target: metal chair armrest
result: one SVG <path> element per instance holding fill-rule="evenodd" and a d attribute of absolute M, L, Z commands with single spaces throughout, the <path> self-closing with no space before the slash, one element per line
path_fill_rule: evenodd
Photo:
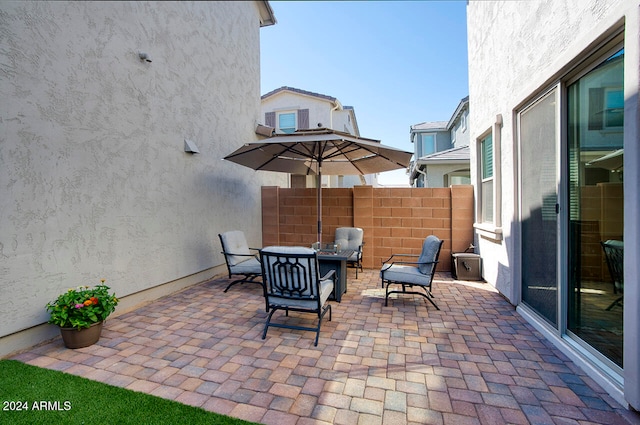
<path fill-rule="evenodd" d="M 331 279 L 334 281 L 334 285 L 337 277 L 336 275 L 336 271 L 332 269 L 333 270 L 329 270 L 325 275 L 320 278 L 322 280 Z"/>
<path fill-rule="evenodd" d="M 386 260 L 383 260 L 382 262 L 383 264 L 387 263 L 395 257 L 397 256 L 400 257 L 420 257 L 420 255 L 418 254 L 394 254 Z"/>

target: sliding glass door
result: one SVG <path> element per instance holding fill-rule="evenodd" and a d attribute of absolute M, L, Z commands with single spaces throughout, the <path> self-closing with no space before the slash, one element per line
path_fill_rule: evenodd
<path fill-rule="evenodd" d="M 522 301 L 557 328 L 558 296 L 558 282 L 557 261 L 558 255 L 557 184 L 557 113 L 558 91 L 556 87 L 519 114 L 521 189 L 520 206 L 522 241 L 521 255 L 522 273 L 521 277 L 522 287 Z"/>
<path fill-rule="evenodd" d="M 519 207 L 521 238 L 521 302 L 547 321 L 560 334 L 568 336 L 614 369 L 623 367 L 623 325 L 624 295 L 623 268 L 624 242 L 623 238 L 624 172 L 623 114 L 624 106 L 623 74 L 624 50 L 610 50 L 589 66 L 533 101 L 518 113 L 519 171 Z"/>
<path fill-rule="evenodd" d="M 623 367 L 623 306 L 624 283 L 622 278 L 623 240 L 623 124 L 623 69 L 624 53 L 621 49 L 567 87 L 567 116 L 569 219 L 568 318 L 567 329 L 618 366 Z"/>

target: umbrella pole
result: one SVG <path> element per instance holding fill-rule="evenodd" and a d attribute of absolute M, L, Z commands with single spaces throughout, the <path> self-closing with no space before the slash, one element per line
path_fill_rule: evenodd
<path fill-rule="evenodd" d="M 322 196 L 321 192 L 322 188 L 322 178 L 321 167 L 322 165 L 320 161 L 318 162 L 317 185 L 317 240 L 319 243 L 319 250 L 322 246 L 321 238 L 322 240 Z"/>

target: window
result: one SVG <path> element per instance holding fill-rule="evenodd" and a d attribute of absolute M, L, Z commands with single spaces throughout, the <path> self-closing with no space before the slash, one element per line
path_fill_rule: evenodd
<path fill-rule="evenodd" d="M 287 113 L 278 113 L 278 130 L 283 133 L 291 133 L 295 132 L 296 128 L 296 112 L 291 112 Z"/>
<path fill-rule="evenodd" d="M 604 121 L 605 127 L 623 127 L 624 103 L 623 91 L 621 87 L 619 88 L 605 90 L 605 98 Z"/>
<path fill-rule="evenodd" d="M 493 223 L 494 219 L 494 212 L 493 203 L 494 195 L 493 191 L 494 175 L 493 158 L 494 154 L 493 149 L 493 139 L 492 134 L 489 134 L 480 141 L 480 156 L 481 184 L 481 222 L 486 223 Z"/>
<path fill-rule="evenodd" d="M 421 143 L 422 149 L 421 156 L 425 156 L 433 153 L 436 151 L 435 140 L 435 134 L 422 134 L 421 137 L 422 145 Z"/>

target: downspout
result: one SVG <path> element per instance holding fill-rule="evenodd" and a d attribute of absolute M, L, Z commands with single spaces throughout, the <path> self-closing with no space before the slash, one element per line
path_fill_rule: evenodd
<path fill-rule="evenodd" d="M 422 171 L 419 167 L 416 167 L 416 171 L 424 176 L 425 188 L 428 187 L 428 183 L 427 176 L 426 172 Z"/>
<path fill-rule="evenodd" d="M 339 102 L 336 101 L 335 105 L 330 111 L 330 121 L 329 128 L 335 130 L 333 126 L 333 112 L 339 110 L 341 106 Z"/>
<path fill-rule="evenodd" d="M 333 112 L 339 110 L 340 106 L 341 106 L 339 102 L 337 101 L 336 100 L 335 105 L 330 111 L 330 117 L 329 128 L 335 130 L 333 126 Z M 322 230 L 319 230 L 319 235 L 321 231 Z"/>

